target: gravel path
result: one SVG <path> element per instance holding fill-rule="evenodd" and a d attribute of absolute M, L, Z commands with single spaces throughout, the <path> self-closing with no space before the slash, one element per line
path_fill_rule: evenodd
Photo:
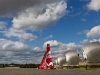
<path fill-rule="evenodd" d="M 0 75 L 100 75 L 100 70 L 86 70 L 72 69 L 66 69 L 52 70 L 39 70 L 32 68 L 1 68 L 0 71 Z"/>

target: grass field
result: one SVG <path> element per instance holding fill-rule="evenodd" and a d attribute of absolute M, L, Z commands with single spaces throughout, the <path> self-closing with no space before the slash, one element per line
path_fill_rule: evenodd
<path fill-rule="evenodd" d="M 35 68 L 1 68 L 0 71 L 0 75 L 100 75 L 100 69 L 91 70 L 79 69 L 63 69 L 49 70 L 38 70 Z"/>

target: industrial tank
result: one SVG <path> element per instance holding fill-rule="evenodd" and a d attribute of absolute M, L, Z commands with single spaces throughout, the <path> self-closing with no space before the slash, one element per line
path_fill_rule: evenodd
<path fill-rule="evenodd" d="M 98 42 L 94 42 L 90 43 L 86 45 L 82 48 L 83 56 L 84 60 L 89 63 L 100 63 L 100 43 Z"/>
<path fill-rule="evenodd" d="M 58 62 L 56 58 L 55 63 L 57 66 L 58 64 Z"/>
<path fill-rule="evenodd" d="M 78 51 L 70 51 L 65 54 L 66 57 L 66 61 L 68 65 L 78 65 L 79 63 L 79 56 L 77 52 Z"/>
<path fill-rule="evenodd" d="M 64 56 L 59 56 L 57 59 L 56 64 L 60 66 L 64 66 L 62 65 L 66 63 L 66 57 Z"/>

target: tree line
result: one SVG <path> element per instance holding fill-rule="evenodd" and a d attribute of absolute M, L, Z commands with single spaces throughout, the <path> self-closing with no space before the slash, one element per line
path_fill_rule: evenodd
<path fill-rule="evenodd" d="M 27 68 L 36 68 L 40 65 L 38 64 L 31 63 L 21 64 L 16 64 L 13 63 L 9 64 L 0 64 L 0 68 L 10 67 L 14 67 Z"/>

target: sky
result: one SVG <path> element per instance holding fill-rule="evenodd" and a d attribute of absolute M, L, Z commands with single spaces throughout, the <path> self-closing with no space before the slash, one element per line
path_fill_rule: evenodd
<path fill-rule="evenodd" d="M 44 53 L 46 50 L 46 45 L 50 43 L 52 56 L 53 57 L 53 61 L 59 56 L 66 55 L 64 54 L 68 51 L 75 50 L 82 56 L 82 52 L 81 50 L 83 46 L 91 42 L 98 41 L 100 42 L 100 0 L 0 0 L 0 63 L 40 63 L 44 54 Z"/>

